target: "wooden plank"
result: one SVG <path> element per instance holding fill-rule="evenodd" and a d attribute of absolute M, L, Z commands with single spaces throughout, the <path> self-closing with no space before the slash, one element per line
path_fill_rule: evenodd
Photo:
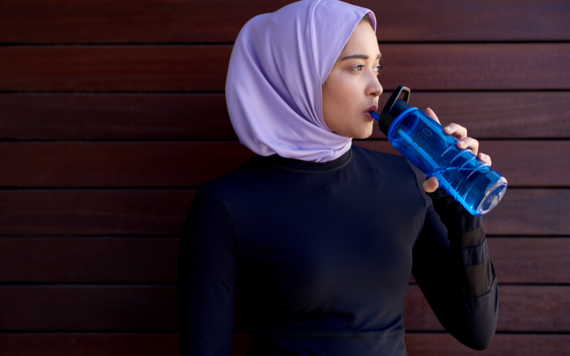
<path fill-rule="evenodd" d="M 0 302 L 3 317 L 0 321 L 0 330 L 5 331 L 149 331 L 174 332 L 178 330 L 178 316 L 176 286 L 144 285 L 113 285 L 109 286 L 89 285 L 27 285 L 7 286 L 0 286 Z M 570 286 L 516 286 L 504 285 L 499 287 L 499 318 L 497 330 L 507 332 L 570 332 L 570 321 L 567 317 L 570 312 Z M 404 303 L 404 322 L 407 331 L 443 331 L 442 327 L 425 300 L 418 286 L 413 285 L 409 287 Z M 243 308 L 237 299 L 234 330 L 244 330 L 243 319 Z"/>
<path fill-rule="evenodd" d="M 500 203 L 484 217 L 484 228 L 487 234 L 494 235 L 570 235 L 570 219 L 567 218 L 567 214 L 570 209 L 570 191 L 565 189 L 517 189 L 509 188 Z"/>
<path fill-rule="evenodd" d="M 0 47 L 0 90 L 11 91 L 224 91 L 232 45 L 150 46 L 56 46 L 36 47 L 32 46 Z M 393 90 L 400 84 L 404 84 L 413 90 L 516 90 L 570 89 L 570 71 L 565 70 L 570 62 L 570 43 L 538 43 L 512 44 L 381 44 L 380 49 L 383 54 L 382 62 L 385 68 L 379 79 L 386 90 Z"/>
<path fill-rule="evenodd" d="M 19 142 L 0 142 L 0 161 L 4 167 L 8 167 L 0 177 L 0 186 L 17 187 L 154 187 L 160 186 L 194 187 L 234 170 L 255 154 L 239 142 Z M 490 155 L 493 167 L 507 179 L 510 187 L 570 187 L 570 165 L 561 163 L 570 161 L 570 141 L 480 141 L 479 151 Z M 354 141 L 359 146 L 400 155 L 387 141 L 368 141 Z"/>
<path fill-rule="evenodd" d="M 177 235 L 181 234 L 185 218 L 196 190 L 192 189 L 156 189 L 140 190 L 132 189 L 118 190 L 110 189 L 104 190 L 95 189 L 91 190 L 0 190 L 0 235 L 152 235 Z"/>
<path fill-rule="evenodd" d="M 223 90 L 232 46 L 226 45 L 211 45 L 179 46 L 169 45 L 167 46 L 82 46 L 72 47 L 60 46 L 38 47 L 29 46 L 15 47 L 0 47 L 0 90 L 21 91 L 104 91 L 108 90 L 119 91 L 204 91 Z"/>
<path fill-rule="evenodd" d="M 179 348 L 180 338 L 179 333 L 123 333 L 119 334 L 107 333 L 63 333 L 53 334 L 31 333 L 16 333 L 14 334 L 0 334 L 0 342 L 3 352 L 7 355 L 46 356 L 71 356 L 80 355 L 93 356 L 103 354 L 107 356 L 128 356 L 132 355 L 145 356 L 157 355 L 170 356 L 180 356 Z M 545 354 L 551 356 L 560 356 L 567 355 L 567 350 L 570 346 L 570 335 L 564 334 L 496 334 L 488 350 L 482 351 L 476 351 L 464 346 L 448 334 L 440 333 L 406 333 L 405 338 L 408 355 L 413 356 L 463 356 L 476 355 L 499 356 L 534 356 L 538 354 Z M 248 335 L 244 333 L 234 333 L 232 343 L 232 356 L 245 356 L 247 351 L 251 346 L 251 341 Z"/>
<path fill-rule="evenodd" d="M 570 164 L 561 164 L 561 162 L 570 162 L 570 141 L 479 141 L 479 151 L 490 155 L 492 162 L 492 168 L 501 173 L 507 180 L 510 187 L 561 187 L 570 185 Z M 367 141 L 353 141 L 357 145 L 379 151 L 398 154 L 388 141 Z"/>
<path fill-rule="evenodd" d="M 445 92 L 437 93 L 412 91 L 410 98 L 410 105 L 424 110 L 428 107 L 432 108 L 442 124 L 456 123 L 468 128 L 468 136 L 480 139 L 563 138 L 570 138 L 570 93 L 566 92 Z M 379 98 L 379 108 L 382 109 L 392 93 L 386 90 Z M 372 138 L 386 138 L 375 124 Z"/>
<path fill-rule="evenodd" d="M 568 268 L 568 251 L 570 251 L 570 239 L 566 238 L 546 238 L 489 238 L 488 240 L 490 255 L 497 272 L 499 283 L 524 284 L 570 284 L 570 268 Z"/>
<path fill-rule="evenodd" d="M 4 142 L 0 144 L 0 162 L 10 169 L 0 176 L 0 186 L 10 186 L 27 187 L 31 186 L 52 187 L 94 187 L 109 186 L 114 187 L 187 186 L 197 186 L 219 176 L 235 170 L 248 158 L 255 154 L 239 142 L 82 142 L 78 143 L 54 142 L 41 143 L 35 142 L 24 143 Z"/>
<path fill-rule="evenodd" d="M 180 238 L 159 237 L 155 238 L 85 237 L 79 238 L 75 237 L 63 238 L 56 237 L 24 238 L 13 238 L 5 237 L 0 239 L 0 282 L 57 283 L 177 283 L 177 270 L 178 250 Z"/>
<path fill-rule="evenodd" d="M 5 93 L 0 95 L 0 139 L 65 139 L 69 140 L 98 139 L 171 139 L 198 140 L 237 139 L 228 115 L 225 96 L 221 93 L 203 94 L 190 93 L 182 94 L 99 94 L 77 93 L 69 94 L 47 93 L 42 94 L 28 93 Z M 434 110 L 443 124 L 454 122 L 467 128 L 469 136 L 479 139 L 570 138 L 570 92 L 412 92 L 410 104 L 423 110 L 428 106 Z M 379 107 L 382 108 L 392 92 L 386 90 L 379 99 Z M 375 124 L 372 138 L 386 139 Z"/>
<path fill-rule="evenodd" d="M 499 356 L 533 356 L 541 354 L 552 356 L 560 356 L 567 355 L 567 351 L 570 346 L 570 335 L 565 334 L 561 335 L 533 334 L 496 334 L 489 348 L 483 351 L 479 351 L 471 349 L 465 346 L 448 334 L 442 334 L 436 333 L 432 334 L 406 333 L 405 339 L 407 350 L 409 356 L 468 356 L 472 355 Z"/>
<path fill-rule="evenodd" d="M 496 331 L 507 332 L 567 332 L 570 328 L 570 321 L 567 317 L 570 312 L 570 287 L 564 286 L 527 286 L 499 285 L 499 318 Z M 404 322 L 407 331 L 444 330 L 429 306 L 418 286 L 410 286 L 404 300 Z"/>
<path fill-rule="evenodd" d="M 281 0 L 268 2 L 246 1 L 202 0 L 187 2 L 180 0 L 170 0 L 167 5 L 157 0 L 127 1 L 115 2 L 104 0 L 95 3 L 54 0 L 46 1 L 34 0 L 23 2 L 15 0 L 4 0 L 3 30 L 0 34 L 0 42 L 31 43 L 117 43 L 134 42 L 138 43 L 177 42 L 233 42 L 241 28 L 250 18 L 262 13 L 272 12 L 293 1 Z M 570 8 L 567 2 L 554 0 L 514 2 L 510 1 L 495 1 L 491 7 L 474 0 L 437 0 L 427 3 L 415 0 L 381 3 L 371 0 L 358 0 L 350 3 L 372 9 L 375 13 L 379 24 L 377 34 L 381 41 L 523 41 L 556 40 L 561 41 L 570 39 Z M 222 20 L 225 26 L 217 26 Z"/>
<path fill-rule="evenodd" d="M 5 139 L 179 139 L 187 140 L 200 139 L 237 139 L 229 118 L 224 94 L 150 94 L 146 93 L 134 94 L 17 94 L 0 94 L 0 138 Z"/>
<path fill-rule="evenodd" d="M 98 237 L 70 237 L 66 238 L 60 237 L 2 237 L 0 241 L 0 282 L 17 283 L 176 283 L 177 279 L 176 269 L 178 256 L 179 238 L 153 237 L 142 238 Z M 488 238 L 490 254 L 497 272 L 499 283 L 520 284 L 570 284 L 570 270 L 567 266 L 567 253 L 570 249 L 570 238 L 544 238 Z"/>
<path fill-rule="evenodd" d="M 48 189 L 20 190 L 0 190 L 0 235 L 57 235 L 61 236 L 94 235 L 177 235 L 181 233 L 185 217 L 195 192 L 193 189 L 140 190 L 136 189 L 120 190 L 111 189 L 77 190 L 60 189 L 54 190 Z M 570 210 L 570 191 L 566 189 L 525 189 L 509 188 L 500 204 L 484 217 L 484 226 L 487 236 L 500 235 L 523 236 L 550 235 L 565 236 L 570 235 L 570 222 L 565 213 Z"/>

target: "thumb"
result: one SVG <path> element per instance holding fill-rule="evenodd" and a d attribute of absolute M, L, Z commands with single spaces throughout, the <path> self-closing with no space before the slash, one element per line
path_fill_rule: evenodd
<path fill-rule="evenodd" d="M 434 192 L 438 187 L 439 185 L 438 181 L 436 177 L 432 177 L 424 181 L 424 182 L 422 186 L 425 192 L 430 193 Z"/>

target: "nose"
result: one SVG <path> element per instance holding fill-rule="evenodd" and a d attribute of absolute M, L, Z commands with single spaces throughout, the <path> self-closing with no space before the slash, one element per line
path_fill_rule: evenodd
<path fill-rule="evenodd" d="M 383 92 L 383 88 L 379 81 L 379 80 L 375 73 L 374 73 L 370 76 L 370 80 L 367 89 L 367 95 L 371 95 L 376 97 L 381 95 Z"/>

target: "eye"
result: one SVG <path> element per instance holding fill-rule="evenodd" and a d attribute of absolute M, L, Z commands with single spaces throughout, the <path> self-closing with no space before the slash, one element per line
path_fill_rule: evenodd
<path fill-rule="evenodd" d="M 378 76 L 380 73 L 384 68 L 384 67 L 379 65 L 379 66 L 376 67 L 376 72 Z"/>

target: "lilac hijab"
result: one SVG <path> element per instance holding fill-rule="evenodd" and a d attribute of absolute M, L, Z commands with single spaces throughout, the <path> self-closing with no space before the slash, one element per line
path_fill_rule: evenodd
<path fill-rule="evenodd" d="M 225 93 L 229 116 L 241 143 L 259 155 L 268 156 L 276 153 L 282 157 L 317 162 L 326 162 L 336 159 L 351 148 L 352 138 L 335 133 L 326 126 L 322 112 L 322 85 L 355 28 L 366 13 L 376 32 L 376 17 L 370 10 L 337 0 L 303 0 L 288 5 L 275 12 L 258 15 L 248 21 L 239 33 L 232 51 L 226 80 Z"/>

